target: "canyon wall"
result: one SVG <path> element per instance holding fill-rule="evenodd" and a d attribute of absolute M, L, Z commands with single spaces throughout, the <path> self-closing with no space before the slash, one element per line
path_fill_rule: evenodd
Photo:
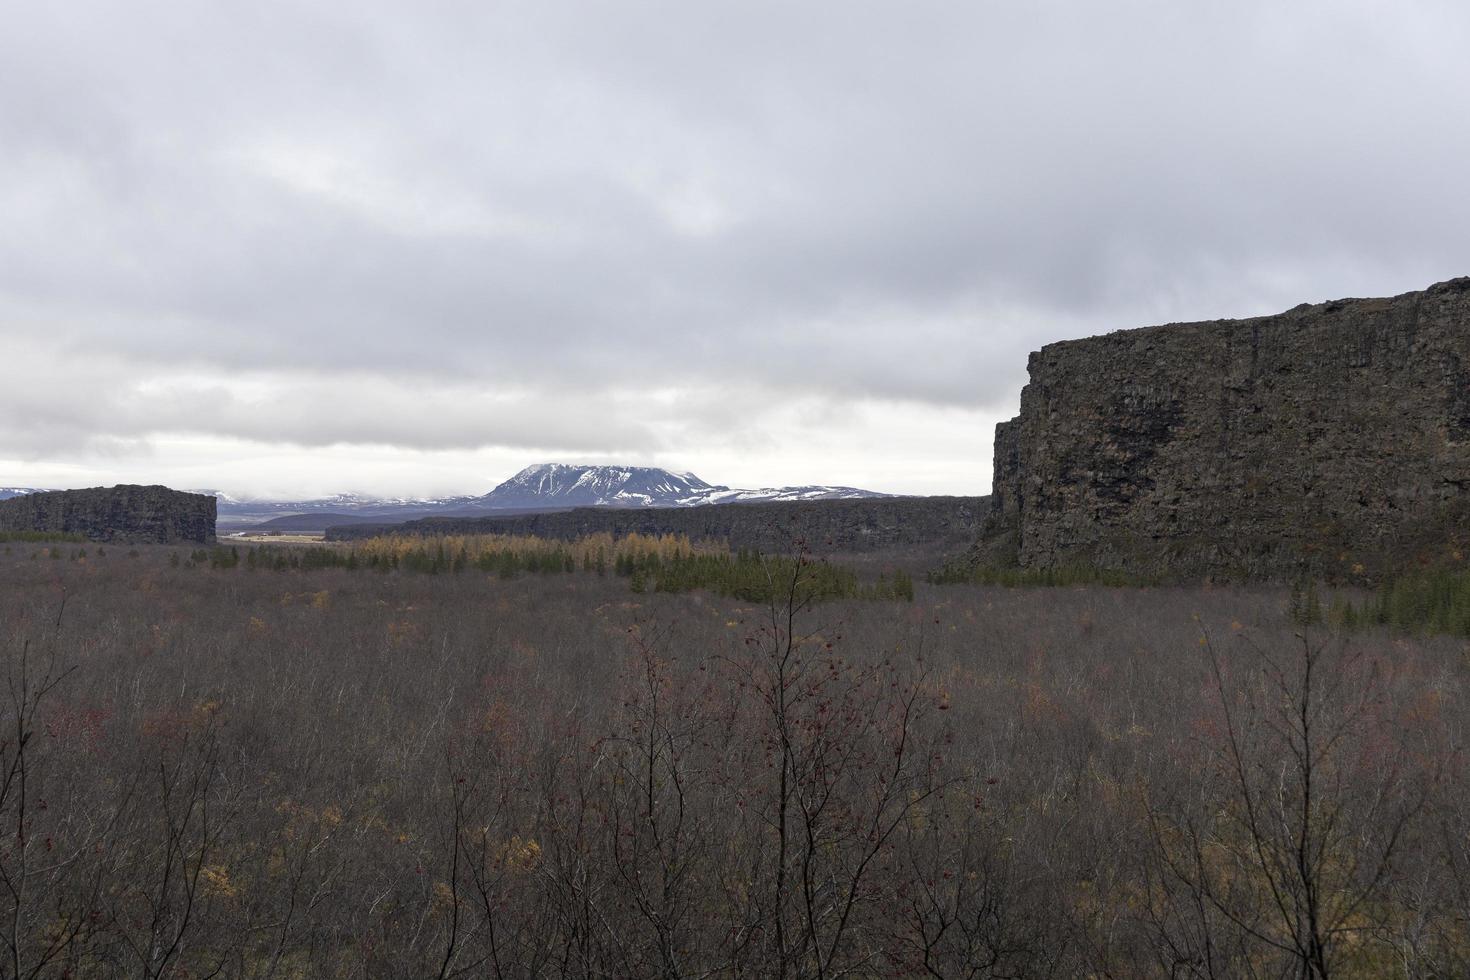
<path fill-rule="evenodd" d="M 1039 568 L 1088 565 L 1165 578 L 1281 579 L 1306 574 L 1365 583 L 1414 565 L 1461 560 L 1470 514 L 1470 277 L 1391 298 L 1343 300 L 1299 307 L 1274 316 L 1149 327 L 1050 345 L 1031 355 L 1019 415 L 996 429 L 994 487 L 985 529 L 971 556 L 979 563 Z"/>
<path fill-rule="evenodd" d="M 0 531 L 80 534 L 88 540 L 103 542 L 150 543 L 207 543 L 215 541 L 216 497 L 177 491 L 161 486 L 122 485 L 111 487 L 33 493 L 0 501 Z"/>

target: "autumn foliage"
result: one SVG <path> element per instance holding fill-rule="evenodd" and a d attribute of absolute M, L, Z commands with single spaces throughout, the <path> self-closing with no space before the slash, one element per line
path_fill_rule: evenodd
<path fill-rule="evenodd" d="M 8 679 L 0 728 L 0 948 L 6 975 L 32 977 L 1458 977 L 1470 974 L 1470 794 L 1463 757 L 1469 663 L 1459 643 L 1363 629 L 1346 637 L 1296 625 L 1286 591 L 918 586 L 910 603 L 823 594 L 828 566 L 800 554 L 760 560 L 660 539 L 625 551 L 606 541 L 538 553 L 576 574 L 484 574 L 480 561 L 538 545 L 443 541 L 446 562 L 465 552 L 465 573 L 416 573 L 404 560 L 425 542 L 374 544 L 397 568 L 216 563 L 154 547 L 51 562 L 21 548 L 0 557 L 0 638 Z M 768 587 L 756 598 L 714 588 L 658 589 L 647 555 L 664 565 L 709 557 L 763 563 Z M 645 557 L 645 591 L 616 569 L 634 553 Z"/>

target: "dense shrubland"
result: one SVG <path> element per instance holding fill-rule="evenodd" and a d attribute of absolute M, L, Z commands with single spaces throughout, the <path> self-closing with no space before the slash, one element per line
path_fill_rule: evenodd
<path fill-rule="evenodd" d="M 1470 573 L 1462 568 L 1441 567 L 1414 572 L 1390 579 L 1371 595 L 1358 597 L 1336 596 L 1324 603 L 1317 595 L 1303 595 L 1300 618 L 1326 622 L 1350 630 L 1385 626 L 1407 633 L 1441 633 L 1470 639 Z"/>
<path fill-rule="evenodd" d="M 0 637 L 9 677 L 0 742 L 0 957 L 16 976 L 1458 977 L 1470 974 L 1470 792 L 1464 767 L 1466 651 L 1462 643 L 1365 630 L 1347 638 L 1295 624 L 1285 591 L 919 586 L 912 602 L 813 601 L 820 563 L 772 562 L 761 602 L 711 591 L 633 593 L 606 550 L 607 569 L 530 575 L 438 574 L 325 567 L 274 570 L 154 548 L 35 561 L 20 547 L 0 558 Z"/>
<path fill-rule="evenodd" d="M 296 547 L 241 547 L 232 545 L 192 551 L 182 563 L 189 567 L 284 571 L 337 569 L 438 575 L 480 572 L 511 580 L 524 574 L 611 574 L 628 579 L 633 593 L 705 590 L 749 601 L 772 601 L 800 567 L 804 595 L 817 600 L 849 598 L 884 600 L 913 598 L 913 578 L 902 567 L 880 572 L 874 581 L 864 581 L 852 568 L 807 557 L 799 546 L 791 556 L 764 556 L 754 551 L 733 551 L 723 543 L 690 541 L 687 537 L 595 534 L 568 542 L 531 536 L 382 536 L 344 545 Z"/>
<path fill-rule="evenodd" d="M 81 534 L 65 532 L 45 531 L 10 531 L 0 531 L 0 544 L 21 543 L 62 542 L 80 543 L 86 540 Z"/>
<path fill-rule="evenodd" d="M 964 559 L 951 559 L 925 577 L 931 584 L 942 585 L 960 584 L 1011 587 L 1059 587 L 1093 585 L 1116 587 L 1138 587 L 1158 584 L 1157 580 L 1133 575 L 1115 570 L 1083 565 L 1038 568 L 994 567 L 970 562 Z"/>

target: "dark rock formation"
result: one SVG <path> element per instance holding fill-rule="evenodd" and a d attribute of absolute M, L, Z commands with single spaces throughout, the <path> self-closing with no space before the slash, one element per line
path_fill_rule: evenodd
<path fill-rule="evenodd" d="M 567 540 L 593 533 L 682 534 L 694 539 L 724 539 L 733 547 L 773 552 L 790 550 L 794 539 L 803 538 L 815 553 L 860 552 L 897 546 L 943 544 L 965 546 L 974 540 L 987 509 L 985 498 L 953 497 L 898 497 L 869 499 L 727 504 L 682 508 L 588 508 L 506 517 L 462 518 L 431 518 L 398 525 L 353 525 L 328 528 L 327 540 L 351 540 L 389 531 L 413 534 L 499 534 L 530 535 Z"/>
<path fill-rule="evenodd" d="M 0 531 L 77 533 L 93 541 L 137 543 L 208 543 L 215 540 L 216 497 L 176 491 L 162 486 L 119 485 L 112 488 L 97 488 L 35 493 L 0 501 Z"/>
<path fill-rule="evenodd" d="M 1033 568 L 1090 565 L 1174 578 L 1280 579 L 1307 573 L 1365 582 L 1413 564 L 1455 558 L 1470 515 L 1470 277 L 1392 298 L 1339 300 L 1254 319 L 1167 325 L 1048 345 L 1030 357 L 1019 417 L 996 427 L 993 507 L 974 560 Z"/>

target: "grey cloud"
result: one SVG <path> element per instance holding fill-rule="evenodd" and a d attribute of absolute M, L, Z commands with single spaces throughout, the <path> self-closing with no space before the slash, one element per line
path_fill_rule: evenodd
<path fill-rule="evenodd" d="M 611 390 L 676 385 L 734 392 L 745 378 L 776 402 L 814 393 L 836 405 L 874 397 L 974 408 L 1013 399 L 1029 349 L 1066 336 L 1174 319 L 1253 314 L 1338 295 L 1391 293 L 1470 271 L 1470 200 L 1459 187 L 1470 150 L 1470 12 L 1450 3 L 1020 3 L 737 2 L 314 4 L 275 1 L 248 5 L 32 5 L 0 42 L 0 339 L 113 359 L 123 375 L 283 373 L 294 403 L 252 405 L 225 383 L 199 402 L 155 398 L 78 418 L 55 391 L 13 392 L 6 399 L 35 423 L 11 442 L 139 437 L 170 428 L 315 445 L 342 440 L 428 447 L 497 444 L 667 451 L 638 403 L 608 419 Z M 537 392 L 524 413 L 486 419 L 475 396 L 512 386 Z M 339 407 L 338 372 L 373 378 L 396 396 Z M 465 394 L 414 410 L 409 396 L 430 378 Z"/>
<path fill-rule="evenodd" d="M 425 450 L 468 450 L 492 447 L 649 455 L 663 448 L 648 401 L 633 398 L 628 415 L 608 413 L 606 399 L 595 392 L 504 387 L 492 389 L 363 372 L 202 375 L 165 371 L 140 376 L 124 359 L 99 356 L 79 362 L 31 348 L 14 350 L 9 383 L 0 387 L 0 415 L 9 423 L 0 429 L 0 457 L 39 458 L 61 452 L 112 455 L 146 451 L 158 435 L 197 435 L 310 448 L 348 443 Z"/>

